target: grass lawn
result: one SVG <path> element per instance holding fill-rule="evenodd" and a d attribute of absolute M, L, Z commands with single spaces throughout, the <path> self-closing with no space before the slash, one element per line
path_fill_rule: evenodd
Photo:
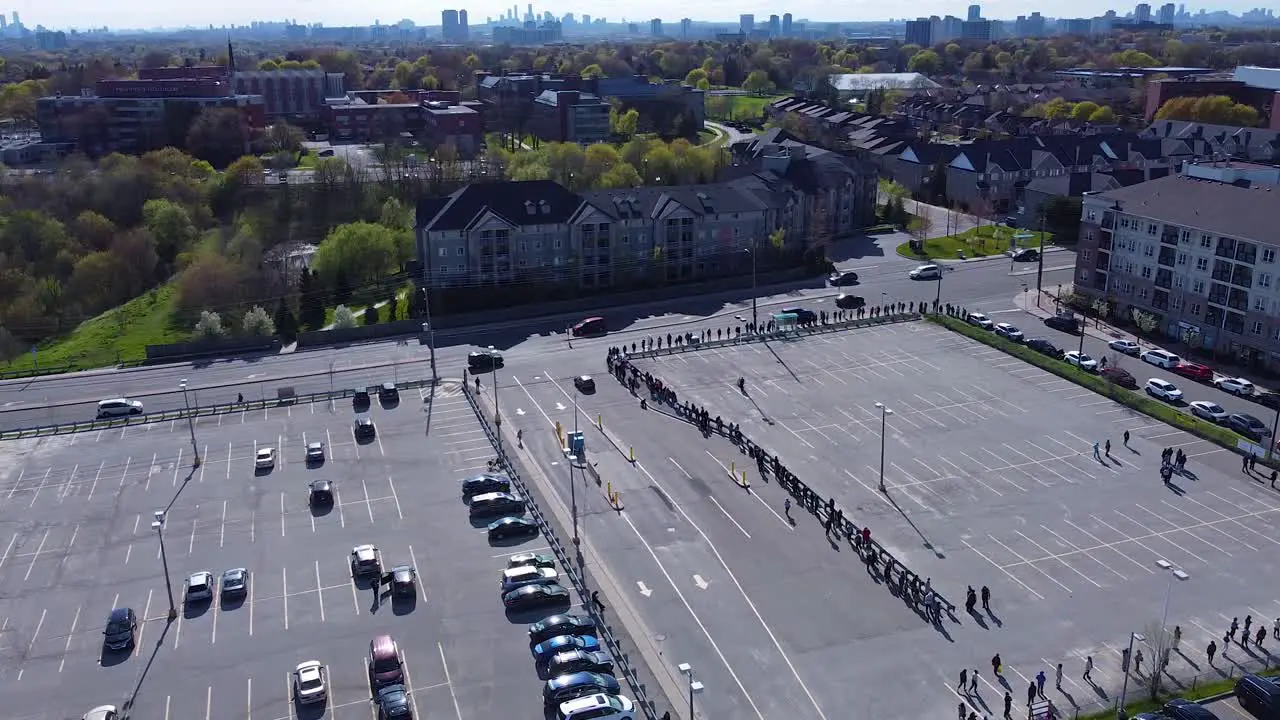
<path fill-rule="evenodd" d="M 1045 247 L 1053 244 L 1053 233 L 1013 229 L 996 225 L 986 225 L 978 228 L 972 228 L 961 233 L 948 236 L 926 239 L 923 256 L 912 252 L 909 243 L 904 243 L 897 248 L 898 255 L 915 259 L 957 259 L 957 251 L 963 251 L 966 258 L 983 257 L 1002 254 L 1009 249 L 1011 240 L 1014 235 L 1023 235 L 1015 241 L 1018 247 L 1039 247 L 1042 234 Z"/>
<path fill-rule="evenodd" d="M 39 348 L 37 356 L 40 367 L 72 365 L 78 368 L 89 368 L 113 365 L 120 361 L 139 360 L 145 358 L 146 345 L 180 342 L 189 338 L 192 329 L 173 325 L 172 316 L 175 291 L 170 285 L 165 285 L 130 301 L 117 308 L 85 321 L 62 339 L 46 341 Z M 4 367 L 7 371 L 33 368 L 33 359 L 29 352 Z"/>
<path fill-rule="evenodd" d="M 719 119 L 740 120 L 759 120 L 766 106 L 779 99 L 788 96 L 784 94 L 774 94 L 770 95 L 749 95 L 711 96 L 707 98 L 708 114 L 708 119 L 715 120 Z"/>

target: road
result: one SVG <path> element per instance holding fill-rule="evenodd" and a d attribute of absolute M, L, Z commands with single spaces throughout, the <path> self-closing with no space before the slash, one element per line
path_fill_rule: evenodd
<path fill-rule="evenodd" d="M 711 121 L 705 121 L 704 125 L 728 136 L 728 138 L 723 144 L 724 147 L 729 147 L 738 142 L 754 137 L 754 133 L 741 131 L 735 128 L 719 123 Z"/>
<path fill-rule="evenodd" d="M 131 369 L 110 369 L 0 382 L 0 429 L 91 420 L 98 400 L 121 396 L 142 400 L 149 412 L 182 408 L 186 404 L 234 403 L 241 394 L 247 401 L 275 397 L 279 387 L 287 386 L 302 394 L 430 376 L 429 348 L 415 344 L 403 346 L 393 340 L 346 347 L 317 349 L 246 360 L 235 359 L 182 363 Z M 556 318 L 436 332 L 439 375 L 458 377 L 465 365 L 465 355 L 477 347 L 493 345 L 513 358 L 532 357 L 556 363 L 568 361 L 595 342 L 567 341 L 562 329 L 573 317 Z M 735 317 L 750 318 L 750 299 L 737 292 L 681 299 L 616 309 L 607 313 L 616 329 L 608 339 L 612 343 L 709 323 L 733 324 Z M 936 284 L 910 281 L 905 273 L 917 263 L 892 254 L 903 235 L 884 235 L 861 257 L 842 260 L 838 266 L 859 272 L 861 284 L 850 290 L 872 304 L 934 299 Z M 943 300 L 978 308 L 1012 308 L 1013 297 L 1028 283 L 1034 288 L 1035 268 L 996 260 L 957 264 L 942 282 Z M 832 297 L 839 293 L 816 280 L 807 287 L 761 298 L 757 303 L 761 312 Z M 1068 253 L 1054 253 L 1046 262 L 1045 284 L 1067 281 L 1073 260 Z M 180 389 L 181 381 L 187 380 L 187 398 Z"/>

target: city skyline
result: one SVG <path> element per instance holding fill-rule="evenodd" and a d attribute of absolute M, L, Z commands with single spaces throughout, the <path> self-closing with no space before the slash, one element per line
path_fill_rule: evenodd
<path fill-rule="evenodd" d="M 25 0 L 8 4 L 4 14 L 18 12 L 29 29 L 41 25 L 50 29 L 166 29 L 218 27 L 292 18 L 301 23 L 319 23 L 329 26 L 365 26 L 380 23 L 388 26 L 406 18 L 419 26 L 440 26 L 441 12 L 447 9 L 467 10 L 473 26 L 482 25 L 486 17 L 499 18 L 510 7 L 510 3 L 450 3 L 426 6 L 406 0 L 396 0 L 379 4 L 372 15 L 368 7 L 326 0 L 289 0 L 271 5 L 272 16 L 265 16 L 262 4 L 245 0 L 228 0 L 213 6 L 184 6 L 180 16 L 175 16 L 173 4 L 156 0 L 142 0 L 119 7 L 79 1 L 49 6 Z M 591 3 L 569 0 L 569 2 L 534 6 L 539 15 L 547 10 L 559 17 L 569 13 L 645 24 L 655 17 L 677 27 L 680 19 L 689 17 L 696 22 L 724 24 L 726 28 L 737 27 L 739 15 L 752 14 L 766 19 L 772 14 L 790 13 L 798 20 L 814 22 L 871 22 L 908 19 L 932 15 L 965 17 L 969 3 L 932 1 L 913 5 L 906 14 L 891 17 L 883 13 L 884 5 L 858 2 L 833 11 L 831 4 L 812 1 L 770 3 L 759 0 L 736 3 L 718 1 L 700 4 L 695 18 L 686 4 L 661 0 L 647 4 L 642 12 L 630 3 Z M 1065 14 L 1049 6 L 1040 7 L 1005 0 L 981 3 L 983 18 L 1011 19 L 1038 10 L 1048 17 L 1093 17 L 1112 9 L 1122 16 L 1133 11 L 1132 3 L 1119 4 L 1105 0 L 1090 0 L 1070 6 L 1073 14 Z M 1209 13 L 1223 11 L 1238 15 L 1259 6 L 1256 0 L 1229 0 L 1204 8 Z M 1201 7 L 1186 7 L 1192 15 L 1200 13 Z"/>

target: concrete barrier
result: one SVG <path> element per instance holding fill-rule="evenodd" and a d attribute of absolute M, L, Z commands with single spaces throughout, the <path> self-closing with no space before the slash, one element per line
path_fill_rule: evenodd
<path fill-rule="evenodd" d="M 270 337 L 256 337 L 254 338 L 234 338 L 201 340 L 188 342 L 145 346 L 146 361 L 155 363 L 253 353 L 274 353 L 279 351 L 281 344 L 278 338 Z"/>
<path fill-rule="evenodd" d="M 360 342 L 383 338 L 421 333 L 422 321 L 417 318 L 350 328 L 302 332 L 298 335 L 297 344 L 298 348 L 334 345 L 353 342 Z"/>

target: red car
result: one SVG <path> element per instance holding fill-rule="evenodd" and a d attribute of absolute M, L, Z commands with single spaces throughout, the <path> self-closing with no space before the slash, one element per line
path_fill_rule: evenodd
<path fill-rule="evenodd" d="M 1183 362 L 1170 369 L 1174 373 L 1193 380 L 1204 382 L 1209 382 L 1213 380 L 1214 374 L 1212 369 L 1207 366 L 1196 363 L 1189 363 Z"/>

